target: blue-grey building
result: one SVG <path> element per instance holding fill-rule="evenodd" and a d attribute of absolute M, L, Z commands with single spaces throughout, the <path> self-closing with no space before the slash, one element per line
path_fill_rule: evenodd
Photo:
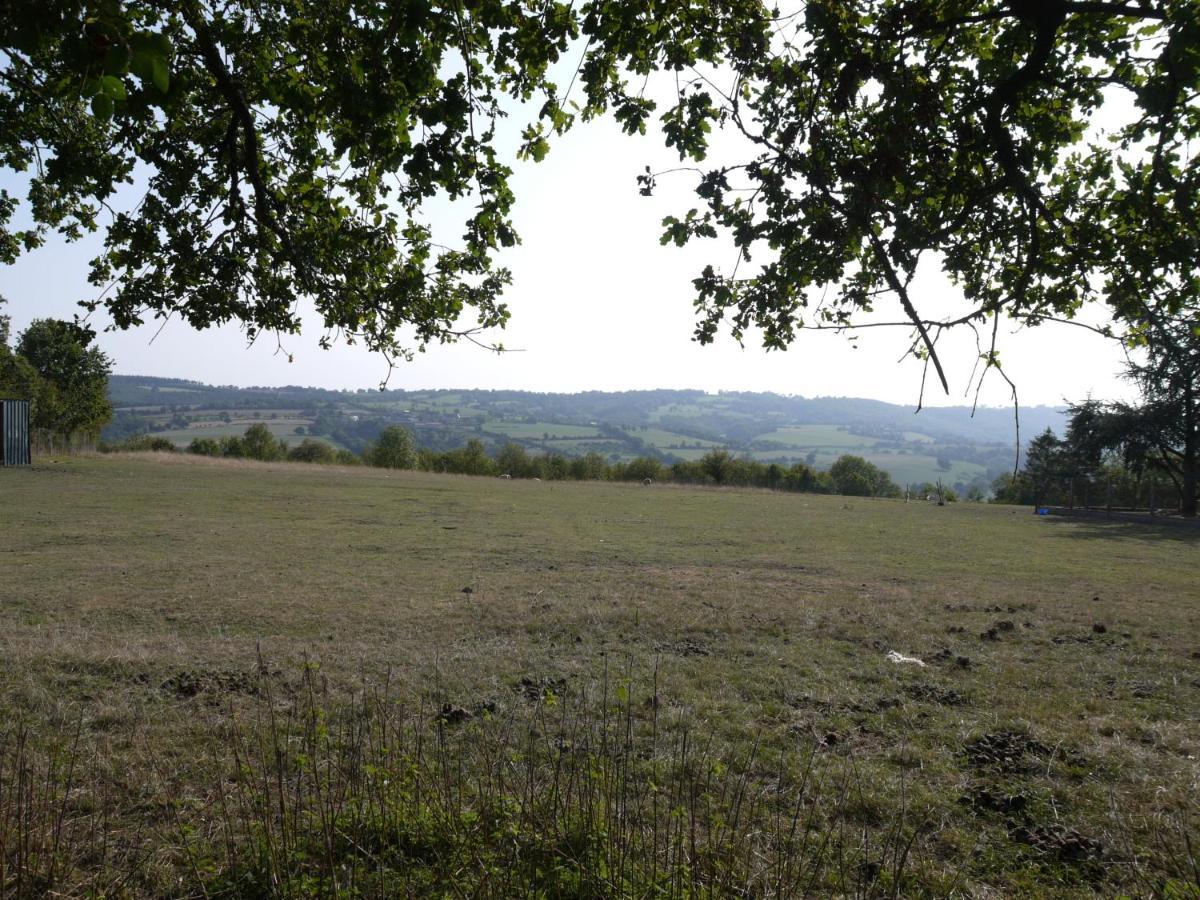
<path fill-rule="evenodd" d="M 30 402 L 25 400 L 0 399 L 0 465 L 6 466 L 31 465 L 30 422 Z"/>

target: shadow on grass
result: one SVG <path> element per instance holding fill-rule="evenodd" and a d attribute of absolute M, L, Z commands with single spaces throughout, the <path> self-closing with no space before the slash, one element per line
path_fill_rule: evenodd
<path fill-rule="evenodd" d="M 1155 524 L 1096 518 L 1061 516 L 1046 516 L 1042 520 L 1048 524 L 1064 530 L 1065 536 L 1077 539 L 1129 540 L 1134 539 L 1159 541 L 1164 540 L 1200 547 L 1200 528 L 1194 524 L 1172 523 Z"/>

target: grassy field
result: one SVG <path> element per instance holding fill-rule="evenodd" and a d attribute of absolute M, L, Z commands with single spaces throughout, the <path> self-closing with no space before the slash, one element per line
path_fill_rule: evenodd
<path fill-rule="evenodd" d="M 699 445 L 703 447 L 717 447 L 721 446 L 718 442 L 703 440 L 677 433 L 655 428 L 634 428 L 627 429 L 627 433 L 651 446 L 662 449 L 687 445 Z"/>
<path fill-rule="evenodd" d="M 527 423 L 491 421 L 483 426 L 487 432 L 514 438 L 535 439 L 542 439 L 543 435 L 549 435 L 550 439 L 591 438 L 600 436 L 599 430 L 595 427 L 543 422 Z"/>
<path fill-rule="evenodd" d="M 0 556 L 0 895 L 198 896 L 667 896 L 708 895 L 975 896 L 1200 895 L 1194 854 L 1200 846 L 1200 616 L 1197 532 L 1033 517 L 1028 510 L 972 504 L 949 506 L 749 491 L 517 481 L 219 460 L 112 456 L 41 461 L 30 470 L 0 470 L 3 523 Z M 925 662 L 889 662 L 890 650 Z"/>
<path fill-rule="evenodd" d="M 861 452 L 877 444 L 879 439 L 854 434 L 831 425 L 806 425 L 778 429 L 758 435 L 755 440 L 773 442 L 807 452 L 811 450 L 833 450 L 841 452 Z"/>
<path fill-rule="evenodd" d="M 308 437 L 336 446 L 340 446 L 326 436 L 305 434 L 299 435 L 295 433 L 296 426 L 311 426 L 311 419 L 291 418 L 270 420 L 249 418 L 234 420 L 230 423 L 224 423 L 218 420 L 195 422 L 188 429 L 169 430 L 155 433 L 155 436 L 166 438 L 184 449 L 196 438 L 208 438 L 218 440 L 223 437 L 234 436 L 242 436 L 251 425 L 261 422 L 266 425 L 272 435 L 294 446 Z"/>
<path fill-rule="evenodd" d="M 968 482 L 977 477 L 986 475 L 986 467 L 975 463 L 951 460 L 951 469 L 944 471 L 938 466 L 936 457 L 919 454 L 873 452 L 870 448 L 861 449 L 847 448 L 839 451 L 825 449 L 815 451 L 814 466 L 818 469 L 828 469 L 845 453 L 858 455 L 887 472 L 902 489 L 906 484 L 935 483 L 940 478 L 947 486 L 959 481 Z M 760 462 L 776 462 L 785 465 L 808 458 L 798 449 L 790 450 L 756 451 L 748 455 Z M 688 459 L 700 459 L 708 451 L 698 450 L 672 450 L 673 454 Z"/>

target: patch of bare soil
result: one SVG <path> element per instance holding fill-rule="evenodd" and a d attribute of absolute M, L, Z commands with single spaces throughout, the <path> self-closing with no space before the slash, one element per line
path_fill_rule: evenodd
<path fill-rule="evenodd" d="M 965 746 L 968 760 L 972 767 L 979 769 L 989 769 L 1007 773 L 1026 773 L 1039 769 L 1039 758 L 1047 759 L 1053 755 L 1052 748 L 1026 735 L 1010 731 L 998 731 L 983 735 Z"/>
<path fill-rule="evenodd" d="M 1102 842 L 1082 834 L 1075 829 L 1056 823 L 1044 824 L 1016 824 L 1009 828 L 1009 836 L 1015 842 L 1025 844 L 1060 861 L 1077 863 L 1086 862 L 1101 862 L 1105 857 L 1105 848 Z"/>
<path fill-rule="evenodd" d="M 945 688 L 929 683 L 917 683 L 905 686 L 904 692 L 913 700 L 947 706 L 956 706 L 965 703 L 965 698 L 961 693 L 953 689 Z"/>
<path fill-rule="evenodd" d="M 959 799 L 959 803 L 969 808 L 976 813 L 992 812 L 1010 815 L 1023 813 L 1028 805 L 1029 797 L 1024 793 L 1019 791 L 1013 792 L 1006 792 L 983 786 L 977 786 Z"/>
<path fill-rule="evenodd" d="M 217 702 L 222 695 L 238 694 L 255 696 L 261 693 L 263 677 L 272 673 L 256 670 L 239 670 L 202 668 L 198 669 L 179 670 L 160 683 L 160 689 L 181 699 L 189 699 L 203 695 L 212 702 Z"/>
<path fill-rule="evenodd" d="M 711 648 L 703 642 L 688 638 L 674 641 L 657 642 L 653 645 L 655 652 L 671 654 L 684 657 L 697 656 L 707 656 L 711 654 Z"/>
<path fill-rule="evenodd" d="M 540 701 L 552 694 L 562 694 L 567 681 L 561 677 L 555 678 L 548 676 L 542 676 L 534 677 L 526 676 L 521 678 L 515 687 L 516 691 L 530 701 Z"/>

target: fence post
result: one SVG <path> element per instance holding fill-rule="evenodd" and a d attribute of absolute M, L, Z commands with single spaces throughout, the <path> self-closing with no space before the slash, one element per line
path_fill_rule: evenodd
<path fill-rule="evenodd" d="M 1090 482 L 1090 478 L 1085 478 L 1083 485 L 1083 491 L 1082 506 L 1085 511 L 1089 508 L 1088 501 L 1088 489 Z"/>
<path fill-rule="evenodd" d="M 1074 509 L 1074 479 L 1072 477 L 1068 479 L 1068 508 Z"/>
<path fill-rule="evenodd" d="M 1111 519 L 1112 507 L 1111 476 L 1106 476 L 1106 518 Z"/>
<path fill-rule="evenodd" d="M 1153 518 L 1155 515 L 1154 490 L 1154 483 L 1152 479 L 1149 482 L 1149 515 Z"/>

